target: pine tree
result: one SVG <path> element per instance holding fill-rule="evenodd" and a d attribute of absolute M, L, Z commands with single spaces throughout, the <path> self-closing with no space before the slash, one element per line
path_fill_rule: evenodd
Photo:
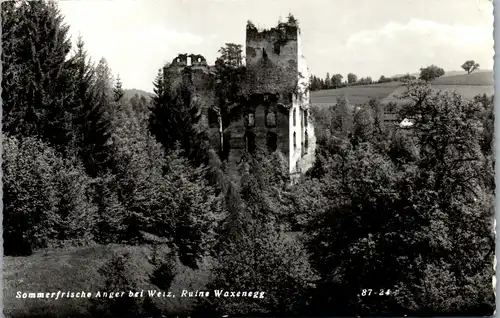
<path fill-rule="evenodd" d="M 113 91 L 114 101 L 116 102 L 120 101 L 124 94 L 124 91 L 122 87 L 122 84 L 120 76 L 118 74 Z"/>
<path fill-rule="evenodd" d="M 109 68 L 105 59 L 103 57 L 95 69 L 95 77 L 92 84 L 91 91 L 93 99 L 91 103 L 84 104 L 81 113 L 80 121 L 82 132 L 82 139 L 80 155 L 83 160 L 89 175 L 94 176 L 105 173 L 110 169 L 113 170 L 113 151 L 111 135 L 111 119 L 114 114 L 114 105 L 111 98 L 111 78 Z"/>
<path fill-rule="evenodd" d="M 78 156 L 83 152 L 84 133 L 85 135 L 84 128 L 86 124 L 85 112 L 93 107 L 93 105 L 95 98 L 92 88 L 95 78 L 95 69 L 85 49 L 85 44 L 82 37 L 79 35 L 76 45 L 76 51 L 71 60 L 73 69 L 73 88 L 75 96 L 74 103 L 74 109 L 75 111 L 73 123 L 75 127 L 75 134 L 73 137 L 72 144 L 69 150 L 73 150 Z"/>
<path fill-rule="evenodd" d="M 204 163 L 208 158 L 208 154 L 207 139 L 205 133 L 200 125 L 201 113 L 191 75 L 190 70 L 184 70 L 181 76 L 180 82 L 176 85 L 170 84 L 176 79 L 170 78 L 171 74 L 164 75 L 159 73 L 154 83 L 156 96 L 153 99 L 152 111 L 150 119 L 150 128 L 152 133 L 163 146 L 167 149 L 173 149 L 178 142 L 179 142 L 184 155 L 197 164 Z"/>
<path fill-rule="evenodd" d="M 23 136 L 30 136 L 39 135 L 59 148 L 65 146 L 69 141 L 72 131 L 72 109 L 67 106 L 72 104 L 71 63 L 67 58 L 71 48 L 71 44 L 68 34 L 69 28 L 63 22 L 63 18 L 54 2 L 42 1 L 25 1 L 21 2 L 2 2 L 2 16 L 3 78 L 2 82 L 3 118 L 3 131 L 9 134 L 19 134 Z"/>

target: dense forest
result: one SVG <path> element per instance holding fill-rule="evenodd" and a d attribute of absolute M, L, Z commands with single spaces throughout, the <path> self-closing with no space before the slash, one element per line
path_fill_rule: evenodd
<path fill-rule="evenodd" d="M 222 160 L 219 151 L 211 148 L 199 117 L 197 93 L 188 76 L 174 86 L 159 68 L 153 98 L 138 95 L 125 99 L 122 81 L 114 77 L 104 58 L 96 64 L 86 51 L 84 39 L 78 38 L 76 49 L 72 47 L 67 26 L 55 3 L 44 1 L 2 1 L 3 74 L 2 79 L 3 206 L 4 252 L 11 256 L 27 256 L 41 249 L 104 244 L 148 245 L 152 238 L 163 243 L 167 255 L 153 261 L 157 269 L 150 281 L 163 290 L 168 290 L 175 273 L 174 260 L 195 269 L 204 258 L 212 259 L 212 279 L 205 289 L 265 291 L 265 298 L 200 298 L 192 315 L 345 315 L 491 315 L 495 306 L 492 285 L 494 248 L 493 217 L 494 212 L 493 99 L 482 95 L 468 102 L 455 93 L 435 91 L 419 80 L 407 82 L 408 91 L 401 98 L 400 116 L 415 118 L 414 129 L 403 130 L 384 122 L 384 106 L 376 100 L 353 110 L 343 98 L 335 105 L 312 109 L 317 139 L 316 165 L 296 184 L 291 185 L 283 154 L 262 149 L 237 166 Z M 220 62 L 217 69 L 216 106 L 227 115 L 240 85 L 235 76 L 241 69 Z M 99 314 L 116 316 L 169 313 L 146 298 L 133 301 L 117 299 L 97 308 Z M 128 288 L 137 273 L 122 274 L 126 255 L 117 255 L 107 267 L 109 286 Z M 375 296 L 382 288 L 385 296 Z"/>

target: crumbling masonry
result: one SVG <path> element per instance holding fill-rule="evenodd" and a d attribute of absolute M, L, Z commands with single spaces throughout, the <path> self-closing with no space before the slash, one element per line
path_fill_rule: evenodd
<path fill-rule="evenodd" d="M 190 68 L 193 82 L 200 96 L 201 109 L 205 123 L 210 131 L 211 144 L 216 149 L 221 149 L 228 160 L 238 163 L 246 152 L 255 152 L 258 148 L 279 151 L 287 158 L 289 173 L 294 177 L 310 169 L 314 161 L 316 141 L 313 124 L 310 118 L 309 73 L 301 48 L 300 29 L 293 20 L 268 30 L 259 30 L 249 22 L 246 32 L 246 85 L 248 92 L 240 103 L 241 113 L 224 127 L 215 106 L 216 98 L 211 84 L 216 70 L 214 66 L 209 66 L 203 56 L 192 54 L 180 54 L 164 71 L 180 75 L 185 68 Z"/>

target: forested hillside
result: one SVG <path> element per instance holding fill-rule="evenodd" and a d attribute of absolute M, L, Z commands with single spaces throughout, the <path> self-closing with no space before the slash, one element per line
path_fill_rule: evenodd
<path fill-rule="evenodd" d="M 469 101 L 454 93 L 436 91 L 421 81 L 409 81 L 403 99 L 409 100 L 400 111 L 402 116 L 417 120 L 412 131 L 402 131 L 383 122 L 384 106 L 374 99 L 354 111 L 343 98 L 332 106 L 312 109 L 318 142 L 315 166 L 297 184 L 291 185 L 282 153 L 261 150 L 238 165 L 221 160 L 219 151 L 210 147 L 200 119 L 195 89 L 187 76 L 173 87 L 159 70 L 152 98 L 124 95 L 125 83 L 111 81 L 113 74 L 105 58 L 89 56 L 82 37 L 72 49 L 66 24 L 55 3 L 44 1 L 2 2 L 3 75 L 2 79 L 3 217 L 5 268 L 29 268 L 41 254 L 55 255 L 38 277 L 21 272 L 6 277 L 4 297 L 10 299 L 4 313 L 13 316 L 33 315 L 29 308 L 36 305 L 38 315 L 150 316 L 163 314 L 256 316 L 295 315 L 349 316 L 354 315 L 491 315 L 495 304 L 492 286 L 494 246 L 493 219 L 494 195 L 493 158 L 493 98 L 481 95 Z M 200 297 L 182 311 L 156 298 L 120 298 L 83 302 L 64 311 L 66 300 L 37 303 L 13 297 L 17 290 L 28 291 L 29 283 L 22 278 L 47 279 L 43 291 L 52 291 L 55 282 L 67 281 L 69 290 L 137 290 L 154 288 L 180 294 L 180 289 L 193 290 L 264 291 L 264 297 Z M 242 69 L 223 63 L 218 65 L 216 92 L 218 109 L 229 117 L 241 82 L 234 80 Z M 98 269 L 84 270 L 75 265 L 62 272 L 53 261 L 57 255 L 63 263 L 83 259 L 105 259 Z M 99 275 L 95 286 L 89 286 L 92 279 L 82 275 Z M 107 257 L 87 255 L 93 251 L 106 251 Z M 189 268 L 189 280 L 179 279 Z M 203 278 L 203 285 L 192 282 Z M 111 257 L 108 247 L 116 252 Z"/>

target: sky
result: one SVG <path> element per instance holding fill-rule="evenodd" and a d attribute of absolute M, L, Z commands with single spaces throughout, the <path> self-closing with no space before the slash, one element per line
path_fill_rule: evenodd
<path fill-rule="evenodd" d="M 274 27 L 280 18 L 285 19 L 290 12 L 298 19 L 301 30 L 302 50 L 306 58 L 310 73 L 324 78 L 326 73 L 347 75 L 350 71 L 361 77 L 371 76 L 375 80 L 382 75 L 389 76 L 417 72 L 422 67 L 435 63 L 446 71 L 459 70 L 465 60 L 473 59 L 481 65 L 481 69 L 493 69 L 493 4 L 488 0 L 101 0 L 69 1 L 58 2 L 74 41 L 81 35 L 93 60 L 98 61 L 102 56 L 106 59 L 115 76 L 119 75 L 125 88 L 135 88 L 152 92 L 152 83 L 159 69 L 181 53 L 202 54 L 211 65 L 219 55 L 218 50 L 227 43 L 245 44 L 246 23 L 249 19 L 258 27 L 267 28 Z"/>

